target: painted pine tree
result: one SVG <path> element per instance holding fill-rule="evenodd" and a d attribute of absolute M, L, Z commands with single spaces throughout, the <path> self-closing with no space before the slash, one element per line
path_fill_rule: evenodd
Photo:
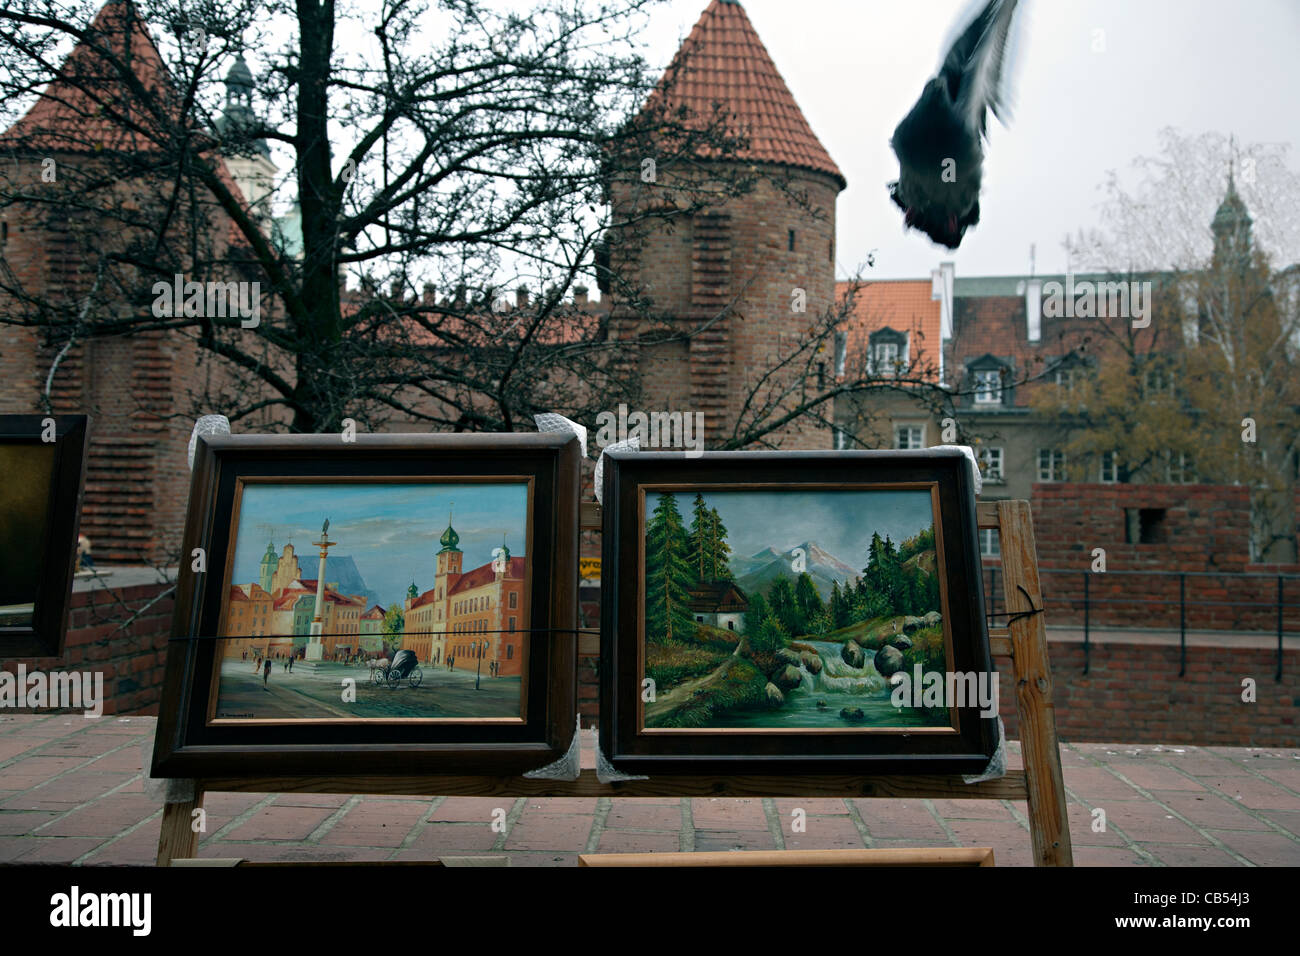
<path fill-rule="evenodd" d="M 725 580 L 732 581 L 732 574 L 729 563 L 731 551 L 726 539 L 727 531 L 721 520 L 716 507 L 709 511 L 711 538 L 711 558 L 712 580 L 718 581 Z"/>
<path fill-rule="evenodd" d="M 662 494 L 647 525 L 646 536 L 646 636 L 648 641 L 669 641 L 686 637 L 693 632 L 694 624 L 688 605 L 688 590 L 695 582 L 689 560 L 688 536 L 673 494 Z"/>
<path fill-rule="evenodd" d="M 711 569 L 713 562 L 711 551 L 712 517 L 702 493 L 697 492 L 693 504 L 693 511 L 690 532 L 688 538 L 689 562 L 696 581 L 705 581 L 712 580 Z"/>
<path fill-rule="evenodd" d="M 798 607 L 807 622 L 811 623 L 823 612 L 824 608 L 823 602 L 810 575 L 806 572 L 801 572 L 795 587 L 795 599 Z"/>

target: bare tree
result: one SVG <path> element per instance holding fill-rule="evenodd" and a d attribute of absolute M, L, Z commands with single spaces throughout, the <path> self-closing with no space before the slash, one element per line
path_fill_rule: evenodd
<path fill-rule="evenodd" d="M 1115 274 L 1116 279 L 1144 278 L 1153 282 L 1154 311 L 1149 329 L 1135 330 L 1127 317 L 1096 320 L 1095 348 L 1101 364 L 1071 391 L 1044 391 L 1035 400 L 1039 410 L 1055 416 L 1069 433 L 1069 457 L 1082 461 L 1110 451 L 1116 455 L 1120 480 L 1161 482 L 1200 481 L 1247 486 L 1251 490 L 1252 560 L 1286 563 L 1296 560 L 1295 484 L 1300 438 L 1300 275 L 1295 265 L 1277 267 L 1300 255 L 1300 178 L 1285 166 L 1285 151 L 1268 145 L 1235 146 L 1214 133 L 1192 138 L 1165 129 L 1162 155 L 1134 162 L 1146 174 L 1134 192 L 1126 191 L 1112 174 L 1102 218 L 1106 228 L 1084 236 L 1074 246 L 1088 264 L 1160 272 Z"/>
<path fill-rule="evenodd" d="M 598 4 L 543 0 L 524 15 L 472 0 L 393 0 L 347 8 L 332 1 L 113 2 L 98 14 L 82 0 L 17 0 L 0 9 L 0 87 L 10 123 L 44 90 L 37 106 L 0 141 L 8 167 L 0 176 L 0 204 L 60 252 L 62 269 L 8 255 L 0 272 L 1 322 L 35 329 L 55 354 L 77 341 L 165 332 L 190 342 L 204 363 L 192 386 L 194 407 L 166 413 L 223 412 L 248 426 L 335 431 L 347 417 L 374 429 L 393 419 L 459 430 L 511 430 L 537 410 L 558 410 L 580 418 L 636 385 L 618 374 L 604 314 L 568 306 L 572 289 L 594 276 L 597 241 L 605 232 L 638 224 L 612 221 L 603 201 L 612 182 L 639 172 L 613 158 L 654 153 L 661 166 L 732 154 L 741 141 L 714 122 L 685 124 L 645 103 L 656 79 L 634 42 L 651 0 Z M 179 274 L 187 281 L 257 284 L 256 318 L 205 298 L 156 291 Z M 256 110 L 222 110 L 223 77 L 233 58 L 247 52 L 260 64 Z M 698 186 L 676 208 L 645 213 L 647 217 L 682 216 L 746 187 L 720 165 L 702 166 Z M 290 159 L 266 196 L 245 196 L 229 172 L 231 160 L 269 153 Z M 290 242 L 271 226 L 269 212 L 292 203 Z M 503 302 L 521 286 L 532 294 Z"/>

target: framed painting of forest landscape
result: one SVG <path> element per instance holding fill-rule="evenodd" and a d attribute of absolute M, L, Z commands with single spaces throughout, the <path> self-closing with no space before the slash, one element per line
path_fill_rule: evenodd
<path fill-rule="evenodd" d="M 956 448 L 923 451 L 708 453 L 694 460 L 669 453 L 611 452 L 605 471 L 601 748 L 617 769 L 632 773 L 910 772 L 929 773 L 980 772 L 997 744 L 997 681 L 991 667 L 982 592 L 973 482 L 968 458 Z"/>
<path fill-rule="evenodd" d="M 346 444 L 336 436 L 228 436 L 202 441 L 196 454 L 184 553 L 204 558 L 181 577 L 154 759 L 155 775 L 306 774 L 520 773 L 559 759 L 571 742 L 576 722 L 577 518 L 580 447 L 571 435 L 360 435 Z"/>
<path fill-rule="evenodd" d="M 76 559 L 79 517 L 88 434 L 88 416 L 0 415 L 0 556 L 0 658 L 57 656 L 62 653 Z"/>

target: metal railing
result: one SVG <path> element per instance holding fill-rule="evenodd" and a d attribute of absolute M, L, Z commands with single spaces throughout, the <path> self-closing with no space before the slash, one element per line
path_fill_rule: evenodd
<path fill-rule="evenodd" d="M 1116 570 L 1101 572 L 1040 568 L 1044 604 L 1059 624 L 1061 610 L 1067 608 L 1074 613 L 1082 612 L 1084 665 L 1083 674 L 1089 673 L 1094 608 L 1100 611 L 1121 607 L 1135 609 L 1147 606 L 1171 612 L 1176 604 L 1178 615 L 1180 678 L 1186 675 L 1186 637 L 1189 626 L 1189 608 L 1193 615 L 1192 628 L 1208 630 L 1230 630 L 1246 621 L 1255 623 L 1254 632 L 1266 631 L 1258 625 L 1270 618 L 1276 634 L 1276 663 L 1274 679 L 1280 682 L 1283 672 L 1284 635 L 1300 633 L 1300 574 L 1249 572 L 1143 571 Z M 984 566 L 990 615 L 997 618 L 1007 614 L 1000 566 Z M 1149 585 L 1139 590 L 1127 586 L 1121 595 L 1111 586 L 1103 595 L 1095 595 L 1094 580 L 1107 582 L 1132 578 L 1149 578 Z M 1212 580 L 1221 584 L 1209 590 L 1239 597 L 1197 597 L 1194 592 L 1189 600 L 1189 579 L 1194 589 L 1198 582 Z M 1232 623 L 1225 627 L 1221 616 L 1198 613 L 1198 609 L 1224 609 L 1232 614 Z M 1176 601 L 1172 595 L 1144 596 L 1171 589 L 1175 578 L 1178 590 Z M 1293 612 L 1291 626 L 1287 626 L 1288 610 Z M 1070 587 L 1068 582 L 1082 580 L 1078 587 Z"/>

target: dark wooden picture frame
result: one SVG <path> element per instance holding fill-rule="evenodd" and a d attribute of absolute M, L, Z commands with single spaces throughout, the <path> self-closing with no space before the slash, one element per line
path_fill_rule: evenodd
<path fill-rule="evenodd" d="M 42 540 L 27 540 L 21 549 L 5 547 L 4 563 L 14 559 L 38 570 L 39 578 L 34 587 L 31 623 L 7 624 L 0 620 L 0 658 L 35 657 L 59 657 L 63 652 L 77 553 L 78 532 L 88 439 L 89 418 L 84 415 L 0 415 L 0 445 L 51 447 L 52 460 L 47 494 L 25 483 L 21 475 L 5 474 L 5 488 L 0 490 L 0 499 L 10 497 L 14 507 L 32 507 L 33 514 L 14 516 L 37 522 Z M 34 492 L 41 501 L 18 503 L 17 494 Z M 0 567 L 7 580 L 18 576 L 8 568 Z M 54 441 L 48 442 L 43 438 L 52 426 Z"/>
<path fill-rule="evenodd" d="M 394 435 L 362 434 L 345 443 L 339 435 L 240 436 L 200 439 L 196 449 L 171 645 L 168 652 L 152 770 L 159 777 L 326 775 L 331 777 L 448 774 L 520 774 L 557 760 L 569 749 L 576 727 L 576 652 L 580 446 L 574 436 L 545 434 L 458 434 Z M 235 491 L 248 480 L 276 480 L 368 483 L 527 479 L 531 492 L 529 509 L 528 658 L 522 679 L 523 717 L 515 721 L 313 720 L 225 723 L 211 720 L 218 656 L 219 621 L 231 558 Z M 189 556 L 203 548 L 207 571 L 192 572 Z"/>
<path fill-rule="evenodd" d="M 723 724 L 667 729 L 647 724 L 643 694 L 648 643 L 645 610 L 647 493 L 673 492 L 687 510 L 693 493 L 745 491 L 816 492 L 930 489 L 934 508 L 935 569 L 943 598 L 942 631 L 948 672 L 993 675 L 983 596 L 973 478 L 969 459 L 957 448 L 919 451 L 806 452 L 716 452 L 693 458 L 670 452 L 615 452 L 607 455 L 604 474 L 600 740 L 603 753 L 618 771 L 636 774 L 909 773 L 980 773 L 997 748 L 997 716 L 980 716 L 980 707 L 951 707 L 952 727 L 841 727 Z"/>

